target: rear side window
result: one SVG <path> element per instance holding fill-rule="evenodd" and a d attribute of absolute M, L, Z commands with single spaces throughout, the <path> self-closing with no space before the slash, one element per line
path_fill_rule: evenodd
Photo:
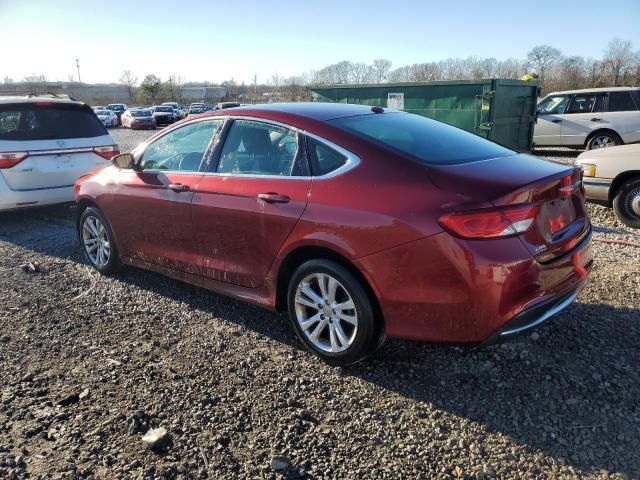
<path fill-rule="evenodd" d="M 327 174 L 341 167 L 347 162 L 348 158 L 325 144 L 311 138 L 307 138 L 308 152 L 312 170 L 312 174 L 315 176 L 319 176 Z"/>
<path fill-rule="evenodd" d="M 384 113 L 355 116 L 337 119 L 329 122 L 336 126 L 389 149 L 405 155 L 425 164 L 458 164 L 514 155 L 517 153 L 473 134 L 437 121 L 432 120 L 416 115 L 404 113 Z"/>
<path fill-rule="evenodd" d="M 637 109 L 631 96 L 631 93 L 627 91 L 620 92 L 610 92 L 609 97 L 609 112 L 628 111 L 633 111 Z"/>
<path fill-rule="evenodd" d="M 576 95 L 573 99 L 566 113 L 570 114 L 585 113 L 589 113 L 593 111 L 598 102 L 598 95 L 594 94 L 588 94 L 586 95 Z"/>
<path fill-rule="evenodd" d="M 97 118 L 93 112 L 80 109 L 76 106 L 60 105 L 38 106 L 27 104 L 23 105 L 16 105 L 0 106 L 0 140 L 28 141 L 33 140 L 49 140 L 79 138 L 89 138 L 107 135 L 107 132 L 102 124 Z"/>

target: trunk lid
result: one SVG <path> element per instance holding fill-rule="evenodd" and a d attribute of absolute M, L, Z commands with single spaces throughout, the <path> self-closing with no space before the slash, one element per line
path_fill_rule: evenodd
<path fill-rule="evenodd" d="M 590 225 L 585 206 L 581 180 L 582 175 L 581 170 L 573 166 L 559 164 L 539 159 L 530 155 L 521 154 L 458 165 L 440 165 L 429 167 L 432 181 L 440 188 L 458 193 L 466 202 L 473 203 L 489 202 L 497 207 L 506 207 L 516 205 L 537 205 L 539 209 L 531 228 L 518 236 L 530 253 L 542 262 L 548 262 L 571 250 L 581 242 L 589 233 Z"/>

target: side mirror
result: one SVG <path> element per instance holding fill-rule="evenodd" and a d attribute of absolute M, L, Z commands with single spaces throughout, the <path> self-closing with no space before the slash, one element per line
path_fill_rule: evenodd
<path fill-rule="evenodd" d="M 125 153 L 116 156 L 112 158 L 112 164 L 118 168 L 123 169 L 134 169 L 135 165 L 135 160 L 134 156 L 130 153 Z"/>

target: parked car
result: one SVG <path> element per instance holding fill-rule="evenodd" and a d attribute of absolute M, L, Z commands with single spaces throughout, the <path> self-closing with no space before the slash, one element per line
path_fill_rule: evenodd
<path fill-rule="evenodd" d="M 102 110 L 106 110 L 106 107 L 104 106 L 94 106 L 91 108 L 95 111 Z"/>
<path fill-rule="evenodd" d="M 157 125 L 167 125 L 171 124 L 175 122 L 179 119 L 174 109 L 174 107 L 170 106 L 161 105 L 159 106 L 155 106 L 153 111 L 153 115 L 156 121 Z"/>
<path fill-rule="evenodd" d="M 117 115 L 113 111 L 104 109 L 102 110 L 94 110 L 95 114 L 105 127 L 117 127 L 119 122 Z"/>
<path fill-rule="evenodd" d="M 121 118 L 121 123 L 124 128 L 139 129 L 156 129 L 157 123 L 152 112 L 148 109 L 132 109 L 124 112 Z"/>
<path fill-rule="evenodd" d="M 177 102 L 165 102 L 161 105 L 164 106 L 169 106 L 173 108 L 177 120 L 184 118 L 186 115 L 182 110 L 180 106 Z"/>
<path fill-rule="evenodd" d="M 629 143 L 640 142 L 640 88 L 622 87 L 612 87 L 558 92 L 550 93 L 540 101 L 537 108 L 538 116 L 533 139 L 535 146 L 562 146 L 589 150 Z"/>
<path fill-rule="evenodd" d="M 110 104 L 106 106 L 106 110 L 107 109 L 112 111 L 117 115 L 119 123 L 122 124 L 121 119 L 122 114 L 126 111 L 128 110 L 128 108 L 126 104 L 114 103 L 115 104 Z"/>
<path fill-rule="evenodd" d="M 200 103 L 194 103 L 190 105 L 188 115 L 195 114 L 200 114 L 204 112 L 204 105 Z"/>
<path fill-rule="evenodd" d="M 626 225 L 633 228 L 640 228 L 640 144 L 633 144 L 586 152 L 578 156 L 577 163 L 583 170 L 583 182 L 587 199 L 613 209 L 618 219 Z"/>
<path fill-rule="evenodd" d="M 420 116 L 361 105 L 302 103 L 258 106 L 219 111 L 170 127 L 147 140 L 132 152 L 114 158 L 114 167 L 76 182 L 78 230 L 88 263 L 103 273 L 113 272 L 121 263 L 149 269 L 273 309 L 288 311 L 295 332 L 309 349 L 330 363 L 349 364 L 365 358 L 386 338 L 473 344 L 506 339 L 536 326 L 571 303 L 584 286 L 592 263 L 590 222 L 585 212 L 580 169 L 517 153 L 472 134 Z"/>
<path fill-rule="evenodd" d="M 34 97 L 6 97 L 0 99 L 0 210 L 6 210 L 68 202 L 73 201 L 73 183 L 81 176 L 110 165 L 110 159 L 119 153 L 117 145 L 88 105 L 75 101 Z"/>
<path fill-rule="evenodd" d="M 223 109 L 239 107 L 241 106 L 241 104 L 237 102 L 221 102 L 216 105 L 216 109 Z"/>

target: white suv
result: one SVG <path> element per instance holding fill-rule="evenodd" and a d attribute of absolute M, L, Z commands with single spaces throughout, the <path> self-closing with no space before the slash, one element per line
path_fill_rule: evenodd
<path fill-rule="evenodd" d="M 110 165 L 110 159 L 119 153 L 117 145 L 89 106 L 81 102 L 52 98 L 0 97 L 0 211 L 20 208 L 69 202 L 73 201 L 73 185 L 79 177 Z"/>
<path fill-rule="evenodd" d="M 640 88 L 624 87 L 610 87 L 567 91 L 550 93 L 537 104 L 537 122 L 535 126 L 533 139 L 535 146 L 563 146 L 577 148 L 584 148 L 588 150 L 636 142 L 640 142 Z"/>

